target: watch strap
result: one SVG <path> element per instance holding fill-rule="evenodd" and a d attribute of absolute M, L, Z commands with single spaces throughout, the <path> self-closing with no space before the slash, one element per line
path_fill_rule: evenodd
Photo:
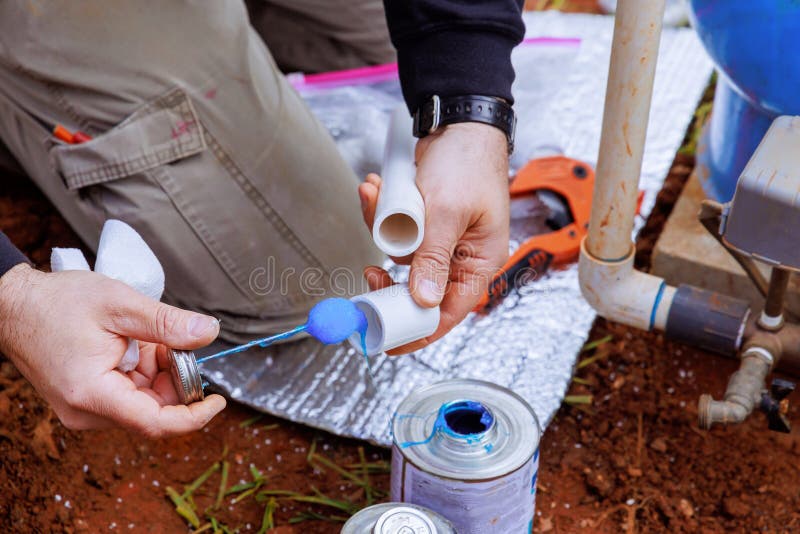
<path fill-rule="evenodd" d="M 415 137 L 422 138 L 434 132 L 441 127 L 451 124 L 466 122 L 478 122 L 494 126 L 503 131 L 506 136 L 508 143 L 509 155 L 513 152 L 516 123 L 516 116 L 511 105 L 499 98 L 480 95 L 471 95 L 444 97 L 434 96 L 418 108 L 414 115 L 413 133 Z"/>

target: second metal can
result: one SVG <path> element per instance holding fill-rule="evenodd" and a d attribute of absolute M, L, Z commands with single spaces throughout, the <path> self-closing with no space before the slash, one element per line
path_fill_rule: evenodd
<path fill-rule="evenodd" d="M 450 520 L 459 534 L 515 534 L 532 532 L 541 431 L 534 412 L 524 399 L 507 389 L 488 382 L 468 379 L 456 379 L 437 383 L 416 390 L 399 405 L 392 422 L 393 446 L 392 457 L 391 500 L 426 506 Z"/>
<path fill-rule="evenodd" d="M 400 503 L 384 503 L 371 506 L 360 511 L 350 518 L 341 530 L 341 534 L 455 534 L 452 524 L 440 515 L 426 508 L 412 504 Z"/>

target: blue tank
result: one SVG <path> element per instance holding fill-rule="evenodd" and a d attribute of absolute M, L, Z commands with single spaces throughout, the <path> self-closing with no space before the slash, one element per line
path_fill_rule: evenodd
<path fill-rule="evenodd" d="M 691 17 L 693 25 L 717 67 L 719 76 L 711 119 L 703 134 L 697 153 L 698 174 L 708 195 L 724 202 L 732 198 L 738 177 L 774 118 L 780 115 L 800 115 L 800 0 L 691 0 Z"/>

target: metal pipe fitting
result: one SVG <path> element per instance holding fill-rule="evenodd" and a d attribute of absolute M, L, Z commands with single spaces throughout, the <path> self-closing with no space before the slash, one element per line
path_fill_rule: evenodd
<path fill-rule="evenodd" d="M 717 401 L 707 394 L 701 395 L 698 405 L 699 426 L 707 430 L 711 428 L 714 423 L 728 424 L 741 422 L 750 415 L 761 399 L 762 393 L 765 389 L 765 380 L 772 367 L 775 357 L 764 347 L 751 346 L 743 352 L 740 368 L 730 378 L 723 400 Z"/>
<path fill-rule="evenodd" d="M 768 291 L 766 297 L 764 309 L 761 314 L 758 321 L 758 326 L 763 329 L 771 331 L 777 331 L 781 329 L 784 324 L 784 318 L 783 313 L 785 296 L 788 286 L 790 275 L 790 271 L 779 267 L 773 267 L 770 278 Z"/>

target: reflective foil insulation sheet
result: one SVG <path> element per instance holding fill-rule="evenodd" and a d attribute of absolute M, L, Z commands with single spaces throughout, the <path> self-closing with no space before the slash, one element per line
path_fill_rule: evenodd
<path fill-rule="evenodd" d="M 572 375 L 573 366 L 595 318 L 594 310 L 581 298 L 576 265 L 554 272 L 510 295 L 487 315 L 473 314 L 441 340 L 416 353 L 400 357 L 373 357 L 374 386 L 370 384 L 364 358 L 348 345 L 324 346 L 310 338 L 266 349 L 254 350 L 202 366 L 207 380 L 230 397 L 256 409 L 338 434 L 362 439 L 382 445 L 390 445 L 390 421 L 397 406 L 413 389 L 449 378 L 487 378 L 514 391 L 530 402 L 543 426 L 547 425 L 561 404 Z M 612 17 L 547 13 L 526 13 L 527 36 L 580 43 L 571 49 L 569 61 L 553 61 L 554 48 L 525 49 L 523 59 L 515 58 L 518 82 L 525 81 L 516 102 L 521 137 L 511 166 L 518 168 L 543 148 L 556 149 L 568 156 L 596 165 L 613 26 Z M 711 64 L 693 30 L 665 28 L 661 45 L 640 186 L 645 192 L 641 215 L 648 215 L 712 71 Z M 364 165 L 378 171 L 388 112 L 401 102 L 396 84 L 388 82 L 370 99 L 359 97 L 360 88 L 346 88 L 326 93 L 301 93 L 337 141 L 345 159 L 363 176 Z M 331 98 L 351 102 L 354 107 L 365 101 L 384 103 L 372 105 L 367 122 L 363 113 L 330 115 L 325 109 Z M 379 138 L 378 150 L 364 150 L 363 140 Z M 526 125 L 536 126 L 537 134 L 526 134 Z M 358 118 L 358 124 L 347 124 L 345 116 Z M 394 268 L 397 279 L 402 280 L 404 271 Z"/>

